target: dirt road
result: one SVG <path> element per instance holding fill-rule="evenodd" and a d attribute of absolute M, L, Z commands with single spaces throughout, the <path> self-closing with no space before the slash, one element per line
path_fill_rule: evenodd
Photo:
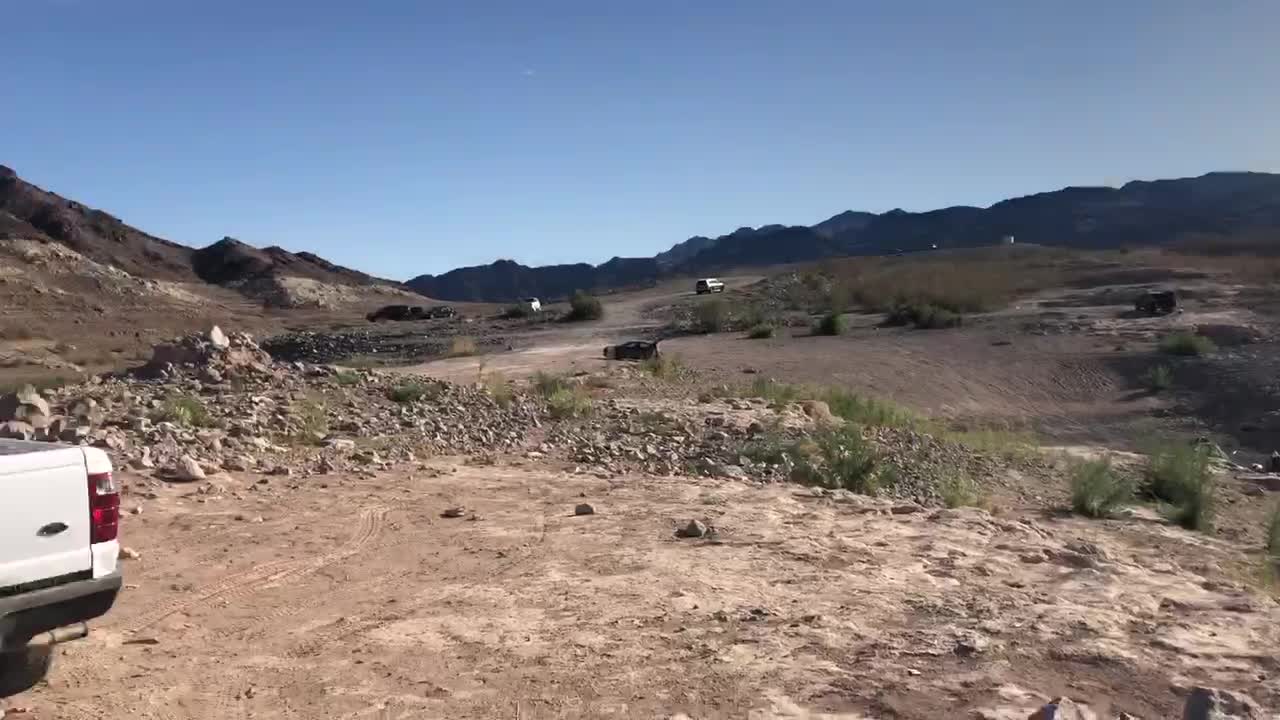
<path fill-rule="evenodd" d="M 65 646 L 46 686 L 9 701 L 39 719 L 411 718 L 752 717 L 934 718 L 981 708 L 987 717 L 1024 718 L 1045 696 L 1066 692 L 1095 706 L 1151 718 L 1176 715 L 1179 682 L 1264 687 L 1258 675 L 1280 638 L 1280 608 L 1247 600 L 1218 569 L 1234 552 L 1221 543 L 1151 524 L 1099 530 L 1085 520 L 994 518 L 978 510 L 888 514 L 889 505 L 854 496 L 838 503 L 793 486 L 756 487 L 742 482 L 634 477 L 610 481 L 529 467 L 469 467 L 442 460 L 423 470 L 368 479 L 312 478 L 303 485 L 219 477 L 216 495 L 172 486 L 126 524 L 126 539 L 142 556 L 126 565 L 128 590 L 88 640 Z M 693 517 L 719 530 L 711 540 L 678 539 L 672 532 Z M 1193 570 L 1170 564 L 1170 553 L 1193 551 L 1202 559 Z M 466 506 L 464 518 L 441 518 L 442 509 Z M 593 503 L 595 515 L 574 516 L 580 502 Z"/>
<path fill-rule="evenodd" d="M 601 297 L 605 310 L 604 319 L 595 322 L 558 324 L 551 330 L 540 330 L 513 338 L 521 346 L 511 351 L 480 356 L 444 359 L 395 369 L 404 372 L 458 381 L 475 380 L 478 373 L 498 373 L 512 379 L 524 377 L 540 371 L 562 373 L 597 369 L 603 366 L 602 350 L 605 345 L 635 339 L 653 339 L 661 323 L 644 315 L 643 310 L 650 305 L 668 303 L 679 297 L 693 295 L 691 279 L 663 283 L 655 288 Z M 759 275 L 737 275 L 723 278 L 729 287 L 738 287 L 748 285 L 760 279 Z"/>

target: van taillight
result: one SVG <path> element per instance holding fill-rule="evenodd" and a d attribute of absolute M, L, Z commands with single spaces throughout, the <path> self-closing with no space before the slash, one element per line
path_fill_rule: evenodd
<path fill-rule="evenodd" d="M 118 535 L 119 513 L 119 486 L 111 472 L 105 473 L 92 473 L 88 475 L 88 487 L 91 516 L 91 544 L 115 540 Z"/>

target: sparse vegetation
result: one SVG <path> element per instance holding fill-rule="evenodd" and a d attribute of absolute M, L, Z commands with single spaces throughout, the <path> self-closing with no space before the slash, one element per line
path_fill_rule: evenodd
<path fill-rule="evenodd" d="M 883 324 L 887 326 L 900 326 L 911 325 L 918 329 L 936 329 L 956 327 L 961 325 L 964 317 L 958 312 L 948 308 L 931 303 L 918 301 L 896 305 L 889 310 Z"/>
<path fill-rule="evenodd" d="M 505 376 L 500 373 L 482 374 L 481 383 L 489 394 L 500 407 L 505 408 L 510 407 L 514 401 L 515 395 L 514 389 Z"/>
<path fill-rule="evenodd" d="M 462 357 L 474 355 L 478 352 L 477 344 L 474 339 L 468 336 L 457 336 L 451 340 L 449 349 L 447 353 L 448 357 Z"/>
<path fill-rule="evenodd" d="M 662 354 L 643 361 L 639 364 L 645 371 L 657 378 L 667 380 L 677 379 L 685 373 L 685 367 L 678 356 L 669 354 Z"/>
<path fill-rule="evenodd" d="M 843 388 L 829 388 L 819 393 L 817 398 L 826 402 L 833 414 L 849 422 L 865 425 L 888 427 L 910 427 L 919 424 L 920 419 L 908 410 L 889 401 L 861 395 Z"/>
<path fill-rule="evenodd" d="M 155 422 L 169 422 L 188 427 L 212 427 L 214 423 L 211 415 L 200 398 L 193 395 L 180 395 L 167 398 L 160 407 L 155 409 L 151 414 L 150 419 Z"/>
<path fill-rule="evenodd" d="M 1280 503 L 1277 503 L 1270 512 L 1267 519 L 1266 538 L 1266 548 L 1267 552 L 1270 556 L 1280 558 Z"/>
<path fill-rule="evenodd" d="M 335 374 L 335 382 L 341 386 L 351 386 L 359 384 L 362 378 L 359 373 L 347 370 L 341 370 Z"/>
<path fill-rule="evenodd" d="M 873 448 L 862 436 L 859 427 L 850 425 L 842 428 L 829 430 L 814 435 L 812 439 L 797 444 L 789 454 L 794 464 L 792 479 L 798 482 L 830 488 L 844 489 L 858 493 L 872 495 L 878 491 L 877 455 Z"/>
<path fill-rule="evenodd" d="M 772 325 L 762 324 L 758 324 L 750 328 L 747 335 L 749 339 L 768 339 L 773 337 L 775 333 L 775 329 Z"/>
<path fill-rule="evenodd" d="M 696 327 L 701 333 L 713 333 L 721 331 L 724 327 L 728 315 L 727 304 L 720 298 L 711 298 L 698 303 L 695 311 Z"/>
<path fill-rule="evenodd" d="M 1116 472 L 1110 461 L 1105 458 L 1077 463 L 1071 470 L 1072 510 L 1087 517 L 1100 518 L 1110 517 L 1134 498 L 1134 486 L 1131 479 Z"/>
<path fill-rule="evenodd" d="M 526 319 L 532 317 L 534 313 L 533 309 L 527 304 L 520 303 L 508 307 L 500 314 L 500 318 L 505 319 Z"/>
<path fill-rule="evenodd" d="M 329 431 L 328 419 L 326 405 L 322 400 L 312 399 L 297 404 L 293 410 L 294 416 L 298 419 L 303 440 L 307 442 L 317 443 L 325 437 Z"/>
<path fill-rule="evenodd" d="M 814 330 L 814 334 L 825 336 L 835 336 L 842 335 L 845 331 L 846 323 L 843 315 L 837 311 L 830 311 L 821 317 L 817 323 Z"/>
<path fill-rule="evenodd" d="M 1210 470 L 1208 450 L 1201 446 L 1176 444 L 1158 448 L 1151 455 L 1145 492 L 1164 505 L 1163 512 L 1169 520 L 1189 529 L 1204 531 L 1211 529 L 1214 510 L 1215 486 Z"/>
<path fill-rule="evenodd" d="M 570 310 L 564 319 L 569 322 L 593 320 L 601 319 L 604 314 L 603 306 L 599 299 L 582 291 L 576 291 L 570 301 Z"/>
<path fill-rule="evenodd" d="M 540 371 L 533 376 L 532 387 L 537 394 L 545 399 L 549 399 L 553 395 L 558 392 L 564 390 L 569 389 L 571 385 L 570 381 L 564 376 Z"/>
<path fill-rule="evenodd" d="M 941 434 L 948 439 L 963 445 L 972 450 L 989 455 L 1000 457 L 1010 462 L 1027 460 L 1036 456 L 1039 443 L 1035 435 L 1029 432 L 989 428 L 943 431 Z"/>
<path fill-rule="evenodd" d="M 978 507 L 984 504 L 983 496 L 979 489 L 977 484 L 970 475 L 961 471 L 954 471 L 940 478 L 936 486 L 940 497 L 947 508 L 970 507 Z"/>
<path fill-rule="evenodd" d="M 1160 352 L 1171 355 L 1190 356 L 1204 355 L 1214 351 L 1216 347 L 1212 340 L 1207 337 L 1184 331 L 1180 331 L 1166 336 L 1159 341 L 1158 347 Z"/>
<path fill-rule="evenodd" d="M 1171 388 L 1173 384 L 1173 373 L 1169 366 L 1161 364 L 1150 368 L 1143 376 L 1143 382 L 1152 393 L 1158 393 L 1163 392 Z"/>
<path fill-rule="evenodd" d="M 430 399 L 436 396 L 439 391 L 437 387 L 420 380 L 409 380 L 399 384 L 388 391 L 388 398 L 394 402 L 404 404 L 419 402 L 424 399 Z"/>
<path fill-rule="evenodd" d="M 574 385 L 559 388 L 547 396 L 548 411 L 553 418 L 563 418 L 576 417 L 588 414 L 591 409 L 591 398 L 581 386 Z"/>

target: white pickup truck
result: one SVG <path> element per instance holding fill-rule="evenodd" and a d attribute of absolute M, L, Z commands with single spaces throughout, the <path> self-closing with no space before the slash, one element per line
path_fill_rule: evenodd
<path fill-rule="evenodd" d="M 100 449 L 0 438 L 0 697 L 8 693 L 2 689 L 32 683 L 47 670 L 51 646 L 87 635 L 87 621 L 107 613 L 123 584 L 118 564 L 119 488 L 109 457 Z"/>

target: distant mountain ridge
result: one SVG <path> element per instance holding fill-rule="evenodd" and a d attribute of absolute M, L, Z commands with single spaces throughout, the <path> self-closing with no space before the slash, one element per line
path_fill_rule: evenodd
<path fill-rule="evenodd" d="M 490 265 L 456 269 L 438 276 L 422 275 L 405 283 L 418 292 L 442 299 L 501 302 L 526 296 L 563 297 L 577 289 L 596 290 L 648 284 L 664 276 L 707 274 L 734 268 L 810 261 L 837 256 L 887 254 L 937 248 L 961 248 L 996 244 L 1009 235 L 1019 242 L 1090 249 L 1169 244 L 1191 235 L 1227 236 L 1256 231 L 1280 231 L 1280 175 L 1254 172 L 1214 172 L 1192 178 L 1130 182 L 1121 187 L 1072 187 L 1005 200 L 986 208 L 958 206 L 924 212 L 909 212 L 898 209 L 879 214 L 846 210 L 812 226 L 769 225 L 758 228 L 745 227 L 715 238 L 694 236 L 651 258 L 615 259 L 599 266 L 584 264 L 528 267 L 506 259 Z"/>
<path fill-rule="evenodd" d="M 0 164 L 0 240 L 7 238 L 59 243 L 100 264 L 115 267 L 139 278 L 189 283 L 206 283 L 232 289 L 274 305 L 281 301 L 280 282 L 295 278 L 315 284 L 383 290 L 393 293 L 408 294 L 403 285 L 331 263 L 309 252 L 292 253 L 278 247 L 257 248 L 228 237 L 198 250 L 142 232 L 107 213 L 80 204 L 22 180 L 13 170 Z"/>

